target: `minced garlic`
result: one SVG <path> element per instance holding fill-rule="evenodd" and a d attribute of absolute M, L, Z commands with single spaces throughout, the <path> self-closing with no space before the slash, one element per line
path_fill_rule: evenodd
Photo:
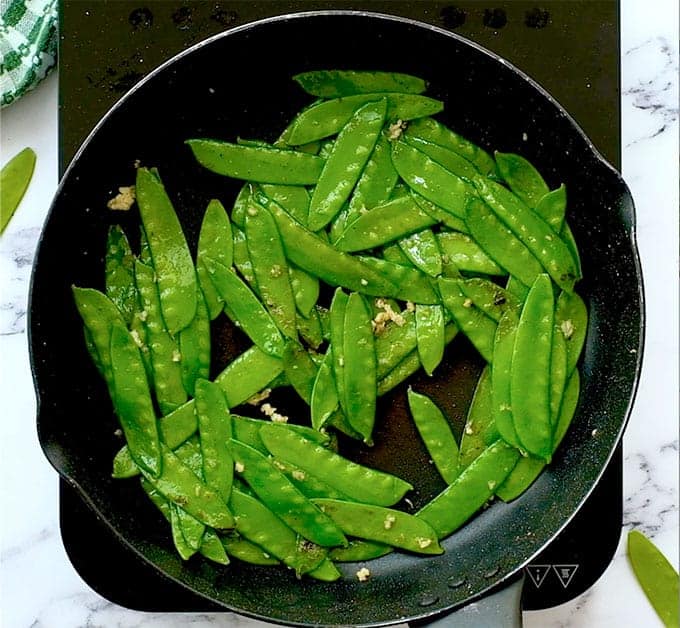
<path fill-rule="evenodd" d="M 107 202 L 107 207 L 112 210 L 117 210 L 126 211 L 130 209 L 134 203 L 136 198 L 135 186 L 122 186 L 118 188 L 118 194 Z"/>

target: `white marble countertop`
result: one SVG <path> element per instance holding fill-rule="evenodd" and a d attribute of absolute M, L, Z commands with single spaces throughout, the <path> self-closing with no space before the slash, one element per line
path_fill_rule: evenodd
<path fill-rule="evenodd" d="M 149 627 L 265 626 L 260 622 L 226 613 L 211 615 L 142 613 L 119 607 L 93 592 L 69 563 L 58 531 L 58 477 L 43 455 L 35 433 L 35 401 L 27 350 L 26 313 L 28 282 L 36 243 L 57 183 L 57 76 L 53 74 L 35 90 L 1 112 L 1 164 L 27 144 L 36 150 L 38 159 L 34 178 L 23 203 L 0 241 L 0 396 L 3 405 L 0 426 L 0 506 L 1 554 L 0 623 L 4 628 Z M 677 568 L 678 558 L 678 23 L 677 0 L 622 0 L 622 135 L 623 175 L 636 201 L 638 237 L 646 288 L 647 322 L 644 364 L 636 403 L 624 439 L 624 532 L 634 527 L 651 536 Z M 597 583 L 583 595 L 563 605 L 545 611 L 524 612 L 524 623 L 531 628 L 662 626 L 640 589 L 625 558 L 624 533 L 612 563 Z"/>

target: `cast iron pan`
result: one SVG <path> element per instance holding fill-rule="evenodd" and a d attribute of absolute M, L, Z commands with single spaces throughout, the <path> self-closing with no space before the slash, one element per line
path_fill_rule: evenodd
<path fill-rule="evenodd" d="M 643 291 L 634 235 L 634 206 L 623 179 L 603 159 L 568 114 L 546 92 L 510 64 L 465 39 L 421 22 L 374 13 L 325 11 L 287 15 L 248 24 L 204 41 L 160 67 L 130 92 L 102 119 L 71 162 L 54 199 L 35 261 L 30 302 L 30 348 L 38 405 L 38 432 L 46 457 L 123 542 L 167 577 L 227 609 L 269 621 L 293 625 L 385 625 L 428 618 L 462 606 L 515 579 L 522 569 L 568 522 L 596 484 L 622 434 L 636 391 L 643 345 Z M 174 201 L 191 246 L 195 250 L 200 219 L 209 199 L 218 197 L 229 207 L 240 185 L 199 168 L 183 143 L 186 138 L 205 136 L 234 140 L 238 136 L 274 140 L 295 112 L 311 100 L 290 78 L 299 71 L 336 67 L 401 71 L 421 76 L 430 83 L 428 94 L 446 101 L 440 120 L 487 149 L 519 152 L 535 163 L 553 188 L 565 182 L 569 198 L 568 218 L 581 249 L 585 279 L 577 286 L 589 308 L 590 326 L 581 363 L 582 385 L 578 414 L 555 459 L 527 493 L 511 504 L 494 503 L 444 542 L 446 553 L 433 558 L 394 553 L 370 563 L 372 578 L 361 584 L 354 575 L 357 565 L 344 565 L 345 579 L 331 584 L 295 579 L 290 571 L 237 564 L 224 569 L 199 558 L 183 564 L 172 547 L 167 526 L 134 481 L 115 481 L 110 478 L 112 457 L 121 445 L 107 392 L 85 350 L 81 324 L 70 293 L 71 285 L 103 287 L 103 254 L 108 226 L 119 222 L 136 244 L 139 221 L 136 211 L 112 213 L 105 204 L 120 186 L 134 182 L 134 160 L 158 167 Z M 376 448 L 345 447 L 349 456 L 402 476 L 417 487 L 410 499 L 417 508 L 442 488 L 410 423 L 402 390 L 381 400 Z M 451 418 L 459 436 L 481 362 L 462 336 L 450 345 L 440 375 L 430 382 L 417 375 L 408 383 L 434 397 Z M 214 373 L 245 346 L 242 338 L 221 321 L 214 326 Z M 275 402 L 295 417 L 296 396 L 282 391 Z"/>

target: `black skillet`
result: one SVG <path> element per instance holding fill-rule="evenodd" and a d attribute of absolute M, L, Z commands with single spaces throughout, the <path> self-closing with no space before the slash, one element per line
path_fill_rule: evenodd
<path fill-rule="evenodd" d="M 99 123 L 73 159 L 59 187 L 42 235 L 33 272 L 30 300 L 30 351 L 38 404 L 38 433 L 46 457 L 119 539 L 162 574 L 221 607 L 268 621 L 293 625 L 382 625 L 432 619 L 446 611 L 463 608 L 471 602 L 516 581 L 523 567 L 563 529 L 593 489 L 621 437 L 637 388 L 643 345 L 643 289 L 634 233 L 634 207 L 629 191 L 617 172 L 605 162 L 569 115 L 545 91 L 506 61 L 461 37 L 426 24 L 379 13 L 324 11 L 279 16 L 236 28 L 202 42 L 157 69 L 125 96 Z M 445 554 L 427 558 L 395 553 L 370 563 L 371 579 L 361 584 L 355 576 L 357 565 L 342 566 L 345 577 L 332 585 L 294 578 L 289 571 L 234 563 L 226 569 L 198 559 L 182 564 L 171 544 L 166 526 L 134 481 L 111 480 L 111 459 L 121 445 L 106 390 L 84 348 L 81 325 L 70 292 L 71 285 L 103 287 L 103 252 L 108 225 L 120 223 L 135 243 L 139 222 L 136 210 L 115 213 L 104 208 L 119 186 L 133 182 L 135 161 L 157 166 L 175 203 L 191 247 L 195 247 L 202 213 L 210 197 L 232 202 L 239 184 L 198 168 L 183 140 L 205 135 L 234 141 L 237 136 L 273 140 L 297 111 L 311 100 L 290 78 L 299 71 L 335 67 L 401 71 L 421 76 L 429 82 L 428 94 L 446 102 L 440 120 L 489 150 L 520 152 L 537 165 L 553 189 L 564 181 L 569 195 L 568 217 L 581 251 L 585 278 L 578 287 L 590 310 L 590 326 L 581 363 L 582 387 L 577 417 L 553 462 L 525 495 L 510 504 L 494 503 L 445 541 Z M 398 474 L 417 486 L 410 500 L 416 508 L 442 489 L 409 422 L 402 390 L 382 399 L 376 447 L 370 451 L 348 445 L 344 451 L 359 460 Z M 432 381 L 417 375 L 408 383 L 436 398 L 459 433 L 481 363 L 463 337 L 450 344 L 441 374 Z M 244 345 L 242 339 L 222 321 L 214 325 L 215 372 Z M 276 402 L 295 413 L 296 397 L 283 391 Z M 474 606 L 473 625 L 484 625 Z"/>

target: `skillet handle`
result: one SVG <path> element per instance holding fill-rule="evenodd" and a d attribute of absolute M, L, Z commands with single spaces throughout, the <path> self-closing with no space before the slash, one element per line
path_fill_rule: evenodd
<path fill-rule="evenodd" d="M 454 612 L 437 615 L 430 619 L 411 624 L 412 628 L 420 627 L 435 628 L 521 628 L 522 624 L 521 598 L 524 579 L 524 575 L 495 592 L 465 606 Z"/>

